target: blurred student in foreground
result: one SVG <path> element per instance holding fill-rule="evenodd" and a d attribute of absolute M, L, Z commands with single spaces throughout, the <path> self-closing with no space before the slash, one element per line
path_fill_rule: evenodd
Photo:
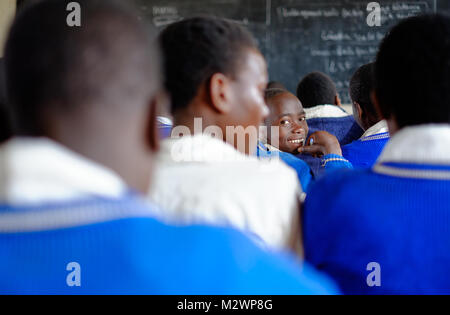
<path fill-rule="evenodd" d="M 82 28 L 71 28 L 66 25 L 66 0 L 43 0 L 23 10 L 14 23 L 5 49 L 8 97 L 19 136 L 0 147 L 0 286 L 0 293 L 43 293 L 84 294 L 88 293 L 213 294 L 272 294 L 329 293 L 327 282 L 314 282 L 306 269 L 302 272 L 290 259 L 266 255 L 238 232 L 201 227 L 175 228 L 164 225 L 151 218 L 156 206 L 143 203 L 137 193 L 149 190 L 154 154 L 159 147 L 156 129 L 156 107 L 162 102 L 158 52 L 146 27 L 139 22 L 135 14 L 114 1 L 98 0 L 78 0 L 83 10 Z"/>
<path fill-rule="evenodd" d="M 266 63 L 252 35 L 238 24 L 227 20 L 203 17 L 190 19 L 173 24 L 164 30 L 160 36 L 164 57 L 166 87 L 172 99 L 172 114 L 174 118 L 174 128 L 171 139 L 163 141 L 161 153 L 158 158 L 156 177 L 157 184 L 150 193 L 151 199 L 165 208 L 160 217 L 171 223 L 184 224 L 206 223 L 221 226 L 233 226 L 252 235 L 266 247 L 277 250 L 290 250 L 302 255 L 299 225 L 299 198 L 301 189 L 295 172 L 279 160 L 262 162 L 252 155 L 256 152 L 259 127 L 268 113 L 264 98 L 268 78 Z"/>
<path fill-rule="evenodd" d="M 437 15 L 426 15 L 405 20 L 391 30 L 380 46 L 375 67 L 375 94 L 373 98 L 388 126 L 392 137 L 373 169 L 335 174 L 320 181 L 311 189 L 306 201 L 304 216 L 305 251 L 307 260 L 337 279 L 345 292 L 355 294 L 450 294 L 450 276 L 448 272 L 450 261 L 450 91 L 450 18 Z"/>
<path fill-rule="evenodd" d="M 350 93 L 353 103 L 353 111 L 355 119 L 365 132 L 361 138 L 343 147 L 342 149 L 344 157 L 350 161 L 355 168 L 371 168 L 375 163 L 390 138 L 387 123 L 387 121 L 381 118 L 371 99 L 373 89 L 375 88 L 374 75 L 374 63 L 370 63 L 359 68 L 353 76 L 350 82 Z"/>

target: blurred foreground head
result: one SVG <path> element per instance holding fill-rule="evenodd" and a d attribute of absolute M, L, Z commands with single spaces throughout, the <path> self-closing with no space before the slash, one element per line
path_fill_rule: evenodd
<path fill-rule="evenodd" d="M 248 31 L 237 23 L 223 19 L 211 17 L 197 17 L 172 24 L 163 31 L 160 37 L 164 58 L 165 85 L 172 98 L 172 112 L 174 116 L 176 125 L 188 126 L 191 130 L 194 117 L 202 117 L 204 127 L 217 126 L 221 131 L 222 135 L 226 135 L 227 127 L 241 126 L 249 130 L 253 129 L 255 133 L 250 135 L 250 140 L 246 142 L 245 148 L 237 146 L 233 137 L 224 139 L 243 153 L 249 153 L 257 147 L 257 130 L 268 112 L 264 99 L 264 94 L 268 81 L 267 65 L 264 58 L 258 49 L 256 41 Z"/>
<path fill-rule="evenodd" d="M 450 124 L 450 17 L 438 15 L 425 15 L 407 19 L 394 27 L 381 44 L 375 67 L 376 95 L 373 99 L 380 109 L 382 116 L 388 120 L 391 133 L 395 133 L 399 129 L 409 126 L 441 123 Z"/>
<path fill-rule="evenodd" d="M 21 11 L 13 24 L 5 49 L 7 89 L 15 130 L 18 135 L 33 137 L 48 137 L 91 159 L 116 171 L 132 188 L 147 191 L 151 171 L 151 156 L 158 146 L 155 130 L 155 108 L 161 97 L 159 55 L 152 34 L 148 34 L 148 27 L 139 21 L 134 11 L 119 1 L 107 0 L 77 0 L 81 7 L 81 27 L 70 27 L 67 23 L 67 4 L 71 1 L 61 0 L 43 0 L 35 2 Z"/>

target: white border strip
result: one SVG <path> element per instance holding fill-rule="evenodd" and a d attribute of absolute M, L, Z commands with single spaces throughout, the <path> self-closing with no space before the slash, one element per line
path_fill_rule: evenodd
<path fill-rule="evenodd" d="M 409 178 L 423 179 L 438 180 L 450 180 L 450 171 L 434 170 L 420 170 L 402 169 L 379 164 L 373 167 L 373 171 L 381 174 L 388 175 L 396 177 Z"/>
<path fill-rule="evenodd" d="M 0 213 L 0 234 L 13 233 L 38 232 L 79 227 L 82 226 L 124 219 L 141 217 L 144 218 L 155 218 L 155 213 L 152 213 L 150 206 L 147 210 L 143 205 L 141 209 L 135 209 L 140 205 L 131 203 L 114 205 L 103 205 L 99 203 L 93 205 L 62 209 L 60 208 L 45 211 L 29 211 L 25 213 L 17 212 Z"/>

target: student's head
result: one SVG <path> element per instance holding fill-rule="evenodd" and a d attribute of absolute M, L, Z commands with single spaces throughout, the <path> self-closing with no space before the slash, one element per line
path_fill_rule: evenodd
<path fill-rule="evenodd" d="M 388 120 L 391 134 L 404 127 L 425 124 L 450 123 L 450 18 L 438 15 L 426 15 L 407 19 L 394 27 L 382 43 L 378 54 L 375 68 L 376 88 L 374 100 L 378 105 L 383 117 Z"/>
<path fill-rule="evenodd" d="M 276 81 L 272 81 L 268 83 L 267 88 L 268 89 L 278 89 L 287 90 L 285 86 L 280 82 Z"/>
<path fill-rule="evenodd" d="M 11 135 L 11 131 L 10 127 L 9 116 L 6 109 L 6 93 L 5 82 L 4 67 L 4 63 L 2 58 L 0 58 L 0 144 L 9 139 Z"/>
<path fill-rule="evenodd" d="M 19 135 L 34 137 L 48 137 L 91 159 L 112 169 L 124 178 L 131 187 L 141 190 L 148 189 L 151 170 L 151 156 L 158 146 L 154 115 L 160 92 L 160 76 L 158 51 L 146 26 L 141 24 L 132 10 L 115 1 L 95 0 L 77 0 L 81 8 L 81 27 L 69 27 L 66 20 L 69 13 L 66 9 L 69 0 L 43 0 L 22 10 L 14 22 L 6 44 L 5 57 L 8 99 L 13 116 L 13 123 Z"/>
<path fill-rule="evenodd" d="M 325 74 L 320 72 L 314 72 L 307 75 L 302 79 L 298 85 L 297 90 L 297 96 L 301 101 L 305 108 L 311 108 L 320 105 L 332 105 L 341 106 L 341 102 L 335 85 L 331 78 Z"/>
<path fill-rule="evenodd" d="M 375 87 L 374 78 L 374 63 L 370 63 L 362 66 L 356 71 L 350 81 L 350 94 L 352 101 L 354 118 L 365 131 L 383 119 L 379 115 L 371 99 L 371 94 Z"/>
<path fill-rule="evenodd" d="M 171 25 L 163 31 L 160 37 L 164 56 L 165 80 L 165 85 L 172 99 L 172 111 L 176 124 L 191 127 L 194 117 L 201 117 L 203 121 L 203 127 L 218 126 L 225 136 L 227 126 L 253 127 L 256 131 L 267 113 L 267 108 L 264 101 L 264 91 L 267 85 L 268 77 L 266 63 L 258 49 L 255 41 L 251 34 L 238 24 L 224 19 L 201 17 L 182 21 Z M 247 149 L 256 147 L 256 138 L 246 145 L 245 153 L 249 153 Z M 226 137 L 228 142 L 233 143 L 233 139 Z"/>
<path fill-rule="evenodd" d="M 305 144 L 306 138 L 308 134 L 308 125 L 306 119 L 306 115 L 304 110 L 302 104 L 296 96 L 286 90 L 278 89 L 268 89 L 265 96 L 266 102 L 269 108 L 269 115 L 265 122 L 265 124 L 268 129 L 268 133 L 267 135 L 269 144 L 276 146 L 282 151 L 290 153 L 298 153 L 298 149 Z M 273 139 L 277 136 L 271 133 L 271 127 L 279 127 L 278 139 Z"/>

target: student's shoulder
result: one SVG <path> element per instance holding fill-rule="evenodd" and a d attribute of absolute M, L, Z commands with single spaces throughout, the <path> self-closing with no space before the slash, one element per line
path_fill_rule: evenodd
<path fill-rule="evenodd" d="M 377 175 L 370 169 L 355 170 L 347 169 L 343 169 L 334 172 L 321 178 L 315 182 L 311 184 L 306 201 L 319 201 L 323 202 L 326 200 L 331 203 L 344 202 L 342 203 L 353 202 L 357 202 L 357 199 L 364 197 L 362 191 L 367 191 L 369 194 L 371 185 L 376 185 L 377 179 Z"/>
<path fill-rule="evenodd" d="M 142 248 L 141 255 L 149 255 L 148 260 L 154 265 L 175 266 L 181 262 L 179 257 L 183 257 L 183 273 L 178 275 L 178 280 L 188 282 L 192 281 L 196 283 L 197 291 L 186 291 L 198 294 L 212 293 L 217 294 L 337 294 L 337 289 L 330 280 L 307 267 L 303 270 L 296 260 L 287 254 L 266 252 L 257 246 L 242 233 L 233 229 L 204 226 L 173 227 L 155 222 L 147 221 L 151 226 L 146 227 L 144 223 L 139 229 L 141 234 L 136 236 L 134 242 L 135 249 Z M 206 289 L 215 281 L 221 281 L 221 286 L 214 285 L 215 289 Z M 165 255 L 158 255 L 154 248 L 159 249 Z M 157 261 L 158 259 L 164 260 L 160 265 Z"/>

